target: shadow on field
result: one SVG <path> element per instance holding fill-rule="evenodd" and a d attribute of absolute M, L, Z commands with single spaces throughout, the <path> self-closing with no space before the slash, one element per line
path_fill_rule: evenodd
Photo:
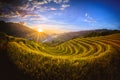
<path fill-rule="evenodd" d="M 21 72 L 23 71 L 18 70 L 16 66 L 10 61 L 8 56 L 6 52 L 6 50 L 0 50 L 0 80 L 30 80 L 27 75 L 25 75 Z"/>

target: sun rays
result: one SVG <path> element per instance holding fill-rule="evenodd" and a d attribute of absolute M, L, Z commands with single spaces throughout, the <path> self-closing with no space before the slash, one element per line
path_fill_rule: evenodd
<path fill-rule="evenodd" d="M 43 32 L 43 29 L 40 28 L 36 30 L 39 32 Z"/>
<path fill-rule="evenodd" d="M 37 42 L 40 42 L 46 39 L 47 35 L 48 34 L 44 33 L 44 30 L 40 28 L 34 30 L 36 31 L 28 35 L 27 36 L 28 39 L 33 40 Z"/>

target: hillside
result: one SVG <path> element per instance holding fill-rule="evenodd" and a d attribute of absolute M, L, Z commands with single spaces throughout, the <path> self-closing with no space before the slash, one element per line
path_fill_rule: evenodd
<path fill-rule="evenodd" d="M 0 21 L 0 32 L 3 32 L 9 35 L 17 37 L 24 38 L 32 40 L 39 42 L 44 40 L 48 38 L 49 36 L 49 35 L 43 32 L 41 33 L 39 33 L 36 31 L 20 23 L 16 23 L 8 22 L 7 23 L 3 21 Z M 39 40 L 37 40 L 37 38 L 39 35 Z"/>
<path fill-rule="evenodd" d="M 71 32 L 63 33 L 59 35 L 58 36 L 57 34 L 55 38 L 52 38 L 45 42 L 46 44 L 51 45 L 56 45 L 64 42 L 65 41 L 66 41 L 77 38 L 78 37 L 93 37 L 102 36 L 109 35 L 113 34 L 120 33 L 120 30 L 112 30 L 102 29 L 98 29 L 96 30 L 87 30 L 83 31 Z"/>
<path fill-rule="evenodd" d="M 20 38 L 16 38 L 11 36 L 8 36 L 4 34 L 1 34 L 0 38 L 0 47 L 1 55 L 5 54 L 9 57 L 6 57 L 4 56 L 5 59 L 9 59 L 13 65 L 15 65 L 20 72 L 22 73 L 21 78 L 25 76 L 23 75 L 28 75 L 28 80 L 119 80 L 120 78 L 120 73 L 119 75 L 120 69 L 120 49 L 119 51 L 120 45 L 120 34 L 118 33 L 119 34 L 114 34 L 106 36 L 96 37 L 92 37 L 84 38 L 78 37 L 74 39 L 72 39 L 63 43 L 52 47 L 45 45 L 42 43 L 35 43 L 35 42 Z M 5 64 L 0 64 L 0 65 L 4 65 Z M 13 79 L 11 80 L 15 80 L 17 79 Z"/>

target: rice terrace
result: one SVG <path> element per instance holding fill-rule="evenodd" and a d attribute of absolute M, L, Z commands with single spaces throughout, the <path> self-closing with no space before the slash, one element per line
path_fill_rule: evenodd
<path fill-rule="evenodd" d="M 116 80 L 119 79 L 119 66 L 114 66 L 119 64 L 120 56 L 119 52 L 120 52 L 119 47 L 120 49 L 120 37 L 119 39 L 120 34 L 114 34 L 107 36 L 95 37 L 81 38 L 77 38 L 70 40 L 58 45 L 50 47 L 51 46 L 44 46 L 43 44 L 32 42 L 34 41 L 29 41 L 24 39 L 11 37 L 10 36 L 4 37 L 8 39 L 4 40 L 1 40 L 1 42 L 4 43 L 0 45 L 3 46 L 7 43 L 6 50 L 9 56 L 11 61 L 21 70 L 22 70 L 27 74 L 31 75 L 33 79 L 37 80 L 41 79 L 43 80 L 47 80 L 49 77 L 49 80 L 57 80 L 55 79 L 62 80 L 60 79 L 67 80 L 75 80 L 84 79 L 88 80 L 97 79 L 109 79 L 113 80 L 115 76 L 116 78 Z M 87 74 L 87 78 L 86 76 Z"/>
<path fill-rule="evenodd" d="M 119 80 L 120 78 L 120 25 L 119 21 L 120 15 L 119 16 L 120 10 L 117 5 L 120 4 L 119 0 L 105 0 L 91 0 L 91 2 L 88 0 L 76 0 L 77 2 L 70 0 L 14 0 L 10 2 L 9 0 L 1 0 L 0 3 L 0 80 Z M 114 2 L 117 1 L 117 3 Z"/>

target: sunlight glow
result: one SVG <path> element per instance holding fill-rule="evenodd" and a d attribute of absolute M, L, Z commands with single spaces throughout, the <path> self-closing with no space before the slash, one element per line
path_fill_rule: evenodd
<path fill-rule="evenodd" d="M 39 28 L 38 31 L 39 32 L 43 32 L 43 29 Z"/>

